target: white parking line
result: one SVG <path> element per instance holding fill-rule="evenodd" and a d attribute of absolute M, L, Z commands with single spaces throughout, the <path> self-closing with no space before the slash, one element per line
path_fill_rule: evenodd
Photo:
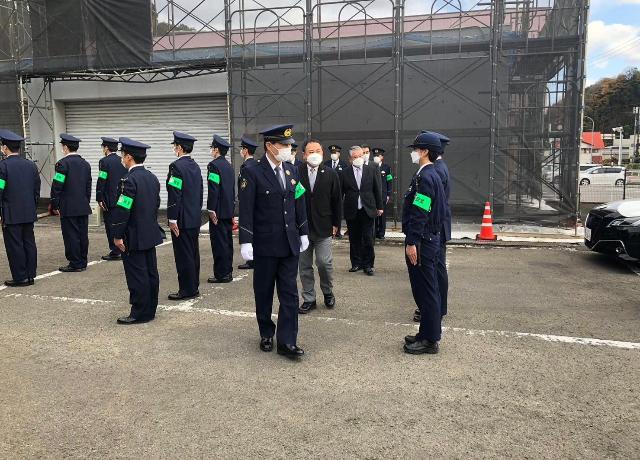
<path fill-rule="evenodd" d="M 495 336 L 509 338 L 526 338 L 545 341 L 546 342 L 614 348 L 632 350 L 640 350 L 640 343 L 593 338 L 576 337 L 511 331 L 489 330 L 483 330 L 455 327 L 443 327 L 443 332 L 461 333 L 470 336 Z M 204 313 L 237 318 L 256 318 L 255 312 L 193 307 L 199 299 L 192 299 L 173 305 L 159 305 L 157 309 L 168 312 L 193 313 Z M 108 304 L 119 305 L 121 302 L 103 300 L 23 294 L 7 294 L 4 298 L 29 298 L 37 300 L 70 302 L 85 305 L 101 305 Z M 366 320 L 354 320 L 332 317 L 306 316 L 305 320 L 319 321 L 329 323 L 336 322 L 348 325 L 377 324 L 375 322 Z M 386 327 L 402 327 L 417 330 L 418 326 L 414 323 L 405 323 L 383 322 Z M 277 314 L 271 316 L 277 319 Z"/>

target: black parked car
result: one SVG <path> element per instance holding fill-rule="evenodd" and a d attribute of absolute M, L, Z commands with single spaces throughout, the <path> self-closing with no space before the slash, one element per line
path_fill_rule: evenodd
<path fill-rule="evenodd" d="M 592 250 L 606 254 L 619 255 L 625 255 L 635 259 L 640 259 L 640 200 L 624 200 L 603 204 L 592 209 L 585 220 L 585 245 Z"/>

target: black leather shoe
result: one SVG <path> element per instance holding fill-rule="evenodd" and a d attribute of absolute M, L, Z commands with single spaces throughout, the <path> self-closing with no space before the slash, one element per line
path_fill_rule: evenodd
<path fill-rule="evenodd" d="M 228 275 L 222 278 L 218 278 L 212 277 L 208 278 L 208 283 L 212 283 L 216 284 L 223 283 L 229 283 L 233 281 L 233 279 L 232 275 Z"/>
<path fill-rule="evenodd" d="M 421 313 L 419 309 L 416 309 L 414 312 L 413 321 L 416 322 L 420 322 L 421 320 Z"/>
<path fill-rule="evenodd" d="M 362 267 L 355 265 L 356 266 L 352 266 L 349 270 L 349 272 L 353 273 L 362 270 Z"/>
<path fill-rule="evenodd" d="M 312 302 L 303 302 L 303 303 L 298 309 L 298 313 L 301 314 L 306 314 L 313 310 L 317 308 L 316 300 Z"/>
<path fill-rule="evenodd" d="M 273 338 L 271 337 L 262 337 L 260 343 L 260 349 L 265 352 L 271 352 L 273 349 Z"/>
<path fill-rule="evenodd" d="M 121 255 L 119 254 L 107 254 L 109 255 L 102 256 L 101 259 L 107 261 L 114 261 L 121 260 Z"/>
<path fill-rule="evenodd" d="M 29 286 L 34 284 L 34 280 L 29 278 L 26 279 L 17 281 L 12 279 L 13 280 L 7 280 L 3 283 L 8 287 L 22 287 Z"/>
<path fill-rule="evenodd" d="M 369 268 L 364 268 L 364 273 L 369 276 L 374 276 L 375 272 L 374 268 L 372 267 L 367 267 Z"/>
<path fill-rule="evenodd" d="M 117 319 L 117 323 L 119 324 L 128 325 L 134 324 L 145 323 L 151 321 L 151 319 L 139 319 L 129 316 L 125 317 L 122 317 Z"/>
<path fill-rule="evenodd" d="M 179 292 L 177 293 L 173 293 L 168 295 L 168 299 L 171 300 L 175 301 L 191 299 L 196 298 L 200 296 L 200 295 L 199 291 L 192 295 L 185 295 Z"/>
<path fill-rule="evenodd" d="M 86 271 L 86 267 L 80 268 L 76 268 L 70 266 L 70 265 L 66 265 L 68 266 L 59 267 L 59 271 L 66 273 L 77 272 L 81 272 Z"/>
<path fill-rule="evenodd" d="M 336 301 L 335 297 L 333 294 L 329 294 L 324 296 L 324 303 L 327 308 L 331 309 L 335 307 Z"/>
<path fill-rule="evenodd" d="M 244 262 L 246 263 L 237 266 L 238 269 L 245 270 L 253 269 L 253 264 L 248 262 Z"/>
<path fill-rule="evenodd" d="M 417 340 L 417 336 L 415 335 L 409 335 L 405 336 L 404 340 L 407 345 L 415 343 Z"/>
<path fill-rule="evenodd" d="M 416 340 L 413 344 L 404 344 L 404 351 L 409 354 L 413 354 L 417 355 L 422 354 L 437 354 L 439 350 L 439 346 L 438 342 L 431 342 L 427 340 Z"/>
<path fill-rule="evenodd" d="M 291 358 L 298 358 L 304 355 L 304 351 L 300 348 L 295 345 L 291 345 L 283 344 L 278 343 L 277 348 L 277 353 L 280 355 Z"/>

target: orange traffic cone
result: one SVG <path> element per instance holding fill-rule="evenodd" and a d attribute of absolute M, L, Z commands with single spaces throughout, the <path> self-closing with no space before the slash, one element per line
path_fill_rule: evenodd
<path fill-rule="evenodd" d="M 484 213 L 482 221 L 480 234 L 476 236 L 476 241 L 496 241 L 498 236 L 494 235 L 491 211 L 490 202 L 485 202 L 485 208 Z"/>

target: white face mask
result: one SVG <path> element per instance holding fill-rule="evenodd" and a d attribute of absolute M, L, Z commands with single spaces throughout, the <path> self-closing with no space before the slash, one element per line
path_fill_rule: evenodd
<path fill-rule="evenodd" d="M 296 158 L 294 154 L 292 152 L 289 159 L 289 161 L 291 164 L 295 164 Z"/>
<path fill-rule="evenodd" d="M 318 153 L 313 153 L 309 155 L 308 154 L 307 160 L 306 160 L 309 165 L 315 168 L 315 167 L 319 166 L 322 161 L 322 155 Z"/>
<path fill-rule="evenodd" d="M 374 157 L 373 161 L 377 164 L 379 164 L 377 165 L 381 164 L 382 161 L 381 161 L 380 157 Z"/>
<path fill-rule="evenodd" d="M 364 161 L 367 162 L 368 162 L 370 157 L 370 153 L 366 153 L 364 154 L 363 155 Z"/>
<path fill-rule="evenodd" d="M 419 163 L 420 157 L 420 153 L 417 151 L 415 150 L 411 152 L 411 157 L 412 163 L 417 164 Z"/>
<path fill-rule="evenodd" d="M 362 157 L 357 158 L 352 160 L 352 164 L 357 167 L 362 167 L 364 164 L 364 158 Z"/>
<path fill-rule="evenodd" d="M 286 147 L 288 148 L 277 149 L 278 153 L 275 157 L 277 161 L 281 162 L 290 161 L 291 159 L 291 151 L 292 151 L 291 147 Z"/>
<path fill-rule="evenodd" d="M 330 155 L 332 160 L 334 161 L 338 161 L 338 160 L 340 156 L 338 153 L 333 153 Z"/>

